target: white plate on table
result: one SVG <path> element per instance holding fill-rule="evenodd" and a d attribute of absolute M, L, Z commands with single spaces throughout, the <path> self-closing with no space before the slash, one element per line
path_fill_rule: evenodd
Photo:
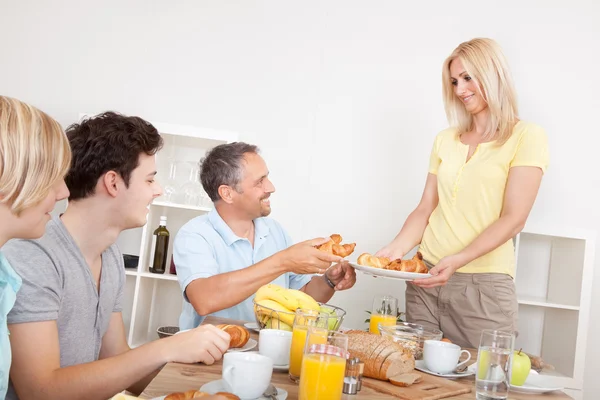
<path fill-rule="evenodd" d="M 562 391 L 565 387 L 559 387 L 552 383 L 553 376 L 540 374 L 536 370 L 531 370 L 525 382 L 522 386 L 510 385 L 510 391 L 512 392 L 532 394 L 541 394 L 556 391 Z M 475 373 L 477 369 L 477 362 L 468 367 L 468 369 Z"/>
<path fill-rule="evenodd" d="M 229 352 L 242 352 L 250 350 L 256 347 L 258 343 L 257 342 L 257 341 L 251 338 L 250 338 L 246 344 L 243 347 L 239 348 L 230 348 L 226 351 Z M 189 331 L 190 329 L 186 330 L 183 330 L 176 333 L 177 334 Z"/>
<path fill-rule="evenodd" d="M 256 340 L 250 338 L 246 344 L 243 347 L 239 348 L 230 348 L 226 351 L 228 352 L 243 352 L 248 351 L 255 348 L 258 344 Z"/>
<path fill-rule="evenodd" d="M 259 325 L 255 322 L 249 322 L 244 324 L 244 327 L 248 329 L 248 330 L 252 330 L 256 332 L 260 332 L 260 330 Z"/>
<path fill-rule="evenodd" d="M 424 360 L 415 360 L 415 369 L 432 375 L 441 377 L 449 379 L 453 379 L 465 377 L 470 376 L 475 374 L 475 371 L 468 368 L 462 373 L 455 373 L 441 374 L 427 369 L 426 365 Z"/>
<path fill-rule="evenodd" d="M 389 270 L 367 266 L 361 265 L 355 262 L 348 262 L 351 266 L 365 274 L 374 276 L 379 277 L 398 279 L 411 281 L 415 279 L 427 278 L 433 276 L 428 273 L 424 274 L 425 273 L 402 272 L 402 271 Z"/>
<path fill-rule="evenodd" d="M 215 380 L 207 383 L 200 388 L 200 391 L 209 393 L 210 394 L 214 394 L 220 392 L 226 392 L 226 390 L 222 379 L 218 379 L 220 380 Z M 275 386 L 278 392 L 276 396 L 278 400 L 284 400 L 287 398 L 288 392 L 284 389 Z M 254 400 L 262 400 L 267 398 L 262 396 Z"/>

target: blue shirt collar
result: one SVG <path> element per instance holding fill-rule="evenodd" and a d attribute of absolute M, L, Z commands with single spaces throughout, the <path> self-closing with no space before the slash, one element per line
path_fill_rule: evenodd
<path fill-rule="evenodd" d="M 213 226 L 215 230 L 223 239 L 228 246 L 230 246 L 238 240 L 247 240 L 236 235 L 219 214 L 215 207 L 208 214 L 208 219 Z M 258 218 L 253 221 L 255 228 L 255 239 L 261 239 L 269 235 L 270 230 L 267 224 L 263 220 L 262 218 Z"/>

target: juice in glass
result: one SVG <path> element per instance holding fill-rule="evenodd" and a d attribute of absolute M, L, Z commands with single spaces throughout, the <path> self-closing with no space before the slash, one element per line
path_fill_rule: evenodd
<path fill-rule="evenodd" d="M 369 331 L 370 333 L 379 334 L 379 323 L 383 326 L 395 326 L 397 319 L 397 317 L 390 315 L 372 314 L 370 318 L 370 324 Z"/>
<path fill-rule="evenodd" d="M 289 375 L 297 377 L 301 376 L 301 371 L 303 355 L 307 337 L 308 327 L 306 326 L 295 326 L 293 330 L 290 354 L 290 358 Z M 327 331 L 325 329 L 320 336 L 315 334 L 311 336 L 310 344 L 325 344 L 327 341 Z"/>
<path fill-rule="evenodd" d="M 398 305 L 398 300 L 392 296 L 387 295 L 383 296 L 376 296 L 373 300 L 373 305 L 370 320 L 369 333 L 380 334 L 378 327 L 380 323 L 384 326 L 392 326 L 396 324 L 398 312 L 397 303 Z"/>
<path fill-rule="evenodd" d="M 302 365 L 299 388 L 299 400 L 338 400 L 342 398 L 342 394 L 346 363 L 346 359 L 334 355 L 324 354 L 306 354 L 302 361 Z"/>
<path fill-rule="evenodd" d="M 301 371 L 301 365 L 304 350 L 307 339 L 307 332 L 309 327 L 319 327 L 323 332 L 319 335 L 314 334 L 311 340 L 315 343 L 326 343 L 327 338 L 328 314 L 312 310 L 298 309 L 296 312 L 293 324 L 292 339 L 290 351 L 290 359 L 289 376 L 292 381 L 298 383 Z"/>

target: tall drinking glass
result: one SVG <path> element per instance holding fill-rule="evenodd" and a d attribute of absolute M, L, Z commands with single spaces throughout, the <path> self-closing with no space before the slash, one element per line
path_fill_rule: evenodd
<path fill-rule="evenodd" d="M 327 337 L 328 318 L 329 314 L 307 309 L 297 309 L 294 319 L 290 355 L 289 378 L 298 384 L 300 378 L 302 362 L 305 344 L 308 343 L 307 338 L 309 327 L 316 327 L 325 329 L 320 338 L 315 332 L 311 339 L 311 344 L 325 344 Z"/>
<path fill-rule="evenodd" d="M 510 386 L 511 369 L 514 346 L 515 336 L 512 332 L 507 332 L 492 330 L 483 330 L 478 351 L 477 371 L 476 380 L 476 400 L 503 400 L 507 399 Z"/>
<path fill-rule="evenodd" d="M 396 324 L 398 313 L 398 301 L 395 297 L 386 295 L 387 296 L 378 296 L 374 298 L 373 303 L 372 312 L 370 316 L 370 320 L 369 333 L 380 334 L 379 329 L 379 325 L 386 326 L 392 326 Z"/>
<path fill-rule="evenodd" d="M 302 367 L 299 386 L 299 400 L 320 400 L 341 399 L 345 374 L 348 343 L 348 336 L 343 333 L 332 331 L 323 328 L 309 327 L 302 363 Z M 327 342 L 323 344 L 310 344 L 321 341 L 325 337 Z"/>

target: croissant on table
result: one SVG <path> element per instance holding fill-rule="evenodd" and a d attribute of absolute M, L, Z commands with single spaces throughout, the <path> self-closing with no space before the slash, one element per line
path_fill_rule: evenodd
<path fill-rule="evenodd" d="M 329 241 L 321 245 L 317 246 L 317 249 L 334 255 L 342 257 L 346 257 L 353 253 L 353 252 L 357 243 L 341 244 L 342 240 L 341 235 L 337 234 L 332 234 Z"/>
<path fill-rule="evenodd" d="M 191 399 L 204 397 L 211 396 L 211 394 L 195 390 L 190 390 L 185 392 L 179 392 L 170 394 L 165 397 L 165 400 L 187 400 Z M 215 396 L 219 396 L 219 399 L 240 400 L 240 397 L 230 393 L 220 392 L 215 394 Z"/>
<path fill-rule="evenodd" d="M 422 254 L 418 251 L 413 258 L 409 260 L 405 260 L 399 259 L 393 261 L 386 266 L 385 269 L 405 272 L 422 273 L 428 273 L 428 269 L 423 260 Z"/>
<path fill-rule="evenodd" d="M 240 348 L 246 345 L 250 337 L 249 331 L 245 328 L 237 325 L 220 324 L 215 326 L 226 332 L 230 335 L 231 339 L 230 344 L 230 348 Z"/>

